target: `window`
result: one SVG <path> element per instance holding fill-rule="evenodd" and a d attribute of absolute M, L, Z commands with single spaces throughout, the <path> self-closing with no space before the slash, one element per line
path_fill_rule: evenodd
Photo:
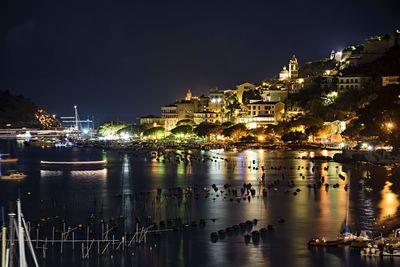
<path fill-rule="evenodd" d="M 358 79 L 355 79 L 355 83 L 358 83 Z"/>

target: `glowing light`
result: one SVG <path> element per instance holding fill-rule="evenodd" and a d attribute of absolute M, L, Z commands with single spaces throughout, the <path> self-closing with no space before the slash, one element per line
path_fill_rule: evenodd
<path fill-rule="evenodd" d="M 393 129 L 394 128 L 394 124 L 392 122 L 388 122 L 387 124 L 386 122 L 386 127 L 389 129 Z"/>
<path fill-rule="evenodd" d="M 400 205 L 400 203 L 398 199 L 398 195 L 393 192 L 390 187 L 394 184 L 392 182 L 386 181 L 384 186 L 381 192 L 381 196 L 382 198 L 378 206 L 381 210 L 380 214 L 379 219 L 382 220 L 391 216 L 395 216 L 397 213 L 398 208 Z"/>

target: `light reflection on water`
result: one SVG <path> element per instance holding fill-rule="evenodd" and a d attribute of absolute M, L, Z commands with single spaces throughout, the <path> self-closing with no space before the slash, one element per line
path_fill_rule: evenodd
<path fill-rule="evenodd" d="M 386 219 L 390 217 L 396 216 L 398 208 L 400 204 L 399 200 L 398 195 L 391 190 L 393 183 L 386 181 L 384 186 L 380 193 L 381 195 L 381 199 L 378 205 L 380 209 L 379 218 L 380 221 Z"/>
<path fill-rule="evenodd" d="M 181 233 L 172 233 L 162 240 L 157 248 L 152 251 L 144 250 L 118 262 L 119 256 L 115 258 L 117 266 L 225 266 L 376 266 L 376 262 L 361 258 L 357 252 L 340 249 L 308 250 L 306 243 L 312 236 L 324 236 L 328 238 L 335 238 L 340 230 L 346 214 L 346 200 L 349 193 L 350 201 L 350 221 L 355 231 L 367 227 L 374 228 L 373 219 L 375 210 L 381 209 L 378 213 L 380 218 L 389 213 L 396 213 L 399 205 L 397 187 L 381 181 L 382 171 L 371 173 L 371 180 L 376 183 L 376 188 L 383 188 L 382 193 L 377 190 L 372 192 L 360 191 L 358 184 L 360 178 L 366 174 L 365 169 L 355 169 L 351 166 L 351 176 L 342 171 L 342 165 L 334 162 L 324 162 L 301 158 L 322 155 L 332 155 L 332 151 L 301 151 L 245 150 L 238 153 L 218 150 L 212 151 L 190 151 L 196 156 L 204 155 L 227 158 L 229 161 L 222 160 L 202 162 L 195 160 L 190 163 L 164 162 L 135 157 L 123 152 L 88 150 L 63 150 L 63 157 L 82 158 L 106 159 L 110 162 L 108 169 L 92 171 L 88 170 L 73 170 L 51 171 L 41 170 L 37 163 L 42 158 L 50 158 L 59 156 L 59 152 L 41 148 L 39 152 L 32 148 L 25 149 L 22 147 L 20 151 L 22 162 L 18 167 L 29 174 L 29 178 L 21 182 L 20 192 L 32 191 L 32 196 L 23 200 L 27 207 L 27 216 L 35 217 L 38 203 L 42 200 L 45 205 L 53 200 L 75 209 L 68 214 L 78 220 L 86 220 L 88 213 L 102 211 L 106 217 L 123 215 L 127 218 L 123 226 L 127 230 L 132 228 L 134 221 L 133 213 L 138 216 L 138 207 L 146 206 L 147 211 L 152 210 L 147 203 L 133 202 L 129 196 L 141 192 L 154 191 L 158 188 L 184 187 L 196 185 L 200 188 L 209 187 L 214 183 L 221 189 L 226 182 L 239 188 L 249 182 L 256 186 L 263 172 L 261 166 L 265 166 L 265 175 L 267 183 L 279 180 L 280 184 L 276 186 L 277 191 L 269 189 L 266 197 L 257 195 L 249 201 L 231 201 L 215 194 L 206 199 L 201 193 L 198 200 L 193 200 L 168 209 L 163 206 L 150 213 L 154 218 L 161 219 L 180 217 L 192 220 L 207 219 L 206 229 L 185 230 Z M 243 235 L 232 236 L 214 244 L 209 241 L 209 233 L 255 218 L 260 220 L 255 230 L 272 223 L 276 230 L 268 235 L 267 241 L 259 244 L 244 244 Z M 0 199 L 4 206 L 4 199 L 11 199 L 17 195 L 18 187 L 10 183 L 1 182 Z M 317 182 L 320 176 L 324 176 L 325 182 L 330 184 L 329 190 L 308 188 L 308 185 Z M 54 257 L 54 266 L 77 266 L 66 262 L 59 265 L 59 257 Z M 91 262 L 90 266 L 97 266 L 107 261 L 104 257 L 97 262 Z M 396 260 L 391 263 L 379 259 L 379 263 L 395 266 Z M 293 180 L 296 186 L 292 188 L 287 187 L 288 180 Z M 352 183 L 350 191 L 345 191 L 343 186 L 348 183 Z M 284 218 L 286 223 L 278 224 L 279 218 Z M 336 183 L 341 186 L 338 190 L 331 186 Z M 292 194 L 298 187 L 301 191 L 296 195 Z M 339 173 L 345 176 L 344 182 L 339 177 Z M 212 223 L 211 218 L 217 219 Z"/>

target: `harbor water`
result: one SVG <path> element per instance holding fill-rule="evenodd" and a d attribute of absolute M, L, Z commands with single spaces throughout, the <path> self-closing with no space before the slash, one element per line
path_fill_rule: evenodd
<path fill-rule="evenodd" d="M 168 151 L 172 158 L 152 158 L 148 152 L 120 150 L 103 150 L 94 148 L 25 146 L 15 140 L 0 140 L 0 153 L 8 153 L 18 158 L 18 163 L 0 164 L 2 174 L 15 169 L 29 176 L 20 180 L 0 180 L 0 203 L 8 213 L 17 198 L 21 199 L 25 218 L 35 225 L 45 218 L 56 218 L 64 220 L 69 226 L 89 224 L 90 216 L 107 221 L 116 220 L 120 232 L 133 232 L 137 221 L 148 219 L 157 223 L 177 218 L 184 223 L 206 221 L 203 227 L 191 225 L 160 234 L 157 238 L 150 238 L 146 244 L 121 251 L 112 251 L 100 256 L 94 248 L 89 259 L 81 259 L 80 249 L 72 250 L 67 244 L 61 256 L 59 245 L 48 246 L 45 260 L 38 249 L 37 254 L 41 266 L 243 266 L 400 266 L 400 258 L 364 257 L 359 251 L 347 247 L 309 248 L 306 243 L 314 237 L 336 238 L 344 226 L 347 210 L 349 226 L 354 233 L 364 229 L 377 233 L 395 229 L 399 223 L 399 170 L 377 166 L 354 164 L 344 165 L 331 161 L 312 159 L 319 156 L 332 156 L 334 152 L 323 150 L 274 150 L 252 149 L 241 151 L 209 150 L 178 150 Z M 268 232 L 266 237 L 258 242 L 244 242 L 244 233 L 236 233 L 214 242 L 209 238 L 211 233 L 256 218 L 258 223 L 252 226 L 253 231 L 272 224 L 274 230 Z M 51 168 L 41 165 L 39 161 L 84 161 L 89 160 L 108 160 L 107 166 L 92 169 L 63 167 Z M 255 195 L 244 199 L 227 194 L 227 185 L 240 189 L 249 182 L 253 185 Z M 196 189 L 190 198 L 175 199 L 168 193 L 179 187 Z M 322 177 L 330 186 L 313 187 Z M 347 183 L 350 190 L 344 190 Z M 212 189 L 214 183 L 218 191 Z"/>

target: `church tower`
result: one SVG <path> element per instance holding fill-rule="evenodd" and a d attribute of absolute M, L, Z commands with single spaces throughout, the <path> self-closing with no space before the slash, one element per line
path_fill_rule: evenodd
<path fill-rule="evenodd" d="M 294 54 L 292 58 L 289 62 L 289 79 L 294 79 L 298 78 L 298 63 L 297 59 Z"/>
<path fill-rule="evenodd" d="M 190 89 L 189 88 L 186 94 L 185 100 L 187 101 L 191 101 L 192 97 L 192 93 Z"/>

